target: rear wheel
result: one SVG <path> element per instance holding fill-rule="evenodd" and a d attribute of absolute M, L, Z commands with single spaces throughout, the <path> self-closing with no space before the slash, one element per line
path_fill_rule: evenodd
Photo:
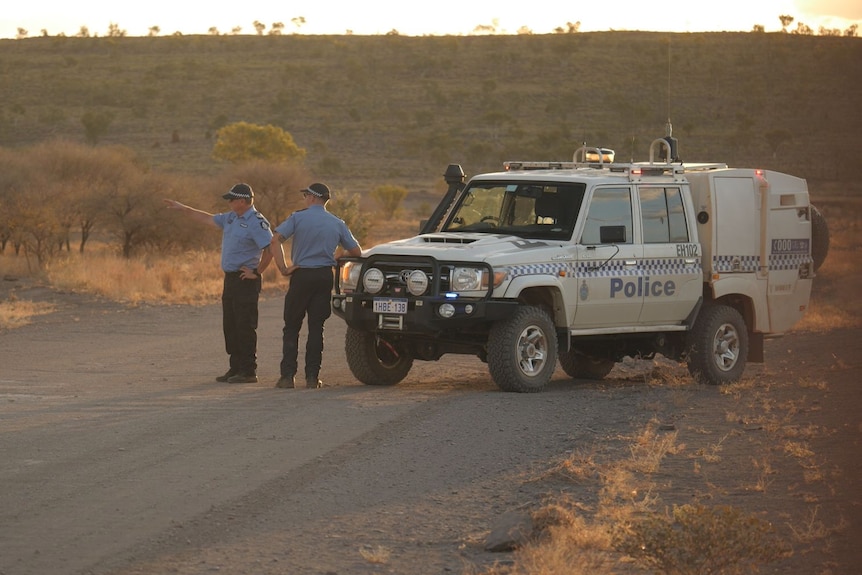
<path fill-rule="evenodd" d="M 345 339 L 345 349 L 348 365 L 354 376 L 361 382 L 367 385 L 388 386 L 395 385 L 404 379 L 412 368 L 413 356 L 399 345 L 373 333 L 362 331 L 347 327 Z"/>
<path fill-rule="evenodd" d="M 821 212 L 813 205 L 811 205 L 812 246 L 811 250 L 814 266 L 814 270 L 817 271 L 825 260 L 828 253 L 830 242 L 830 236 L 827 223 Z"/>
<path fill-rule="evenodd" d="M 746 324 L 740 313 L 734 308 L 723 305 L 709 305 L 703 307 L 689 335 L 689 347 L 687 357 L 688 370 L 697 382 L 717 385 L 735 382 L 741 377 L 747 360 L 749 341 Z"/>
<path fill-rule="evenodd" d="M 557 356 L 557 337 L 554 325 L 547 313 L 540 308 L 531 306 L 524 306 L 518 308 L 511 318 L 496 323 L 491 329 L 488 342 L 488 367 L 493 379 L 500 389 L 511 392 L 539 392 L 546 386 L 556 368 Z"/>
<path fill-rule="evenodd" d="M 605 378 L 611 371 L 616 363 L 611 360 L 596 358 L 586 355 L 574 349 L 571 349 L 565 352 L 561 352 L 559 356 L 559 361 L 560 365 L 566 374 L 573 378 L 578 378 L 594 380 L 600 380 Z"/>

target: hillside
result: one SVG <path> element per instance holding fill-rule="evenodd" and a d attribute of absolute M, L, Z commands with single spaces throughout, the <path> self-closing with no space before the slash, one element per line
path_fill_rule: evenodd
<path fill-rule="evenodd" d="M 862 42 L 857 38 L 744 33 L 680 34 L 629 32 L 604 32 L 557 35 L 442 37 L 361 36 L 181 36 L 146 38 L 40 38 L 0 41 L 0 145 L 15 148 L 58 136 L 84 142 L 83 113 L 109 114 L 113 119 L 100 143 L 128 145 L 158 171 L 204 174 L 220 169 L 210 156 L 217 127 L 236 121 L 277 125 L 292 134 L 298 145 L 308 150 L 308 166 L 336 187 L 359 193 L 384 182 L 405 185 L 410 191 L 433 190 L 448 163 L 461 163 L 467 175 L 497 169 L 508 159 L 568 159 L 581 142 L 615 148 L 618 160 L 645 159 L 650 140 L 665 135 L 665 123 L 670 115 L 684 161 L 714 161 L 786 171 L 816 182 L 851 180 L 862 143 Z"/>

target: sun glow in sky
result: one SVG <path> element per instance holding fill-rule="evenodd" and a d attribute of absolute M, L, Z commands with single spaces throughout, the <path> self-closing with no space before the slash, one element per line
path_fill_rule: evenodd
<path fill-rule="evenodd" d="M 862 0 L 725 0 L 707 7 L 703 0 L 659 2 L 644 2 L 640 0 L 606 0 L 602 2 L 563 2 L 557 0 L 437 0 L 422 3 L 399 0 L 312 0 L 308 1 L 260 0 L 203 3 L 173 0 L 149 0 L 141 2 L 120 2 L 100 0 L 22 0 L 6 3 L 0 13 L 0 38 L 16 38 L 20 28 L 27 31 L 26 37 L 67 35 L 76 36 L 83 26 L 93 35 L 106 36 L 110 25 L 115 24 L 129 36 L 146 36 L 156 26 L 159 35 L 221 33 L 255 34 L 255 20 L 265 25 L 264 34 L 269 31 L 274 23 L 282 23 L 284 34 L 384 34 L 395 31 L 403 35 L 467 35 L 479 33 L 515 34 L 524 29 L 536 34 L 550 33 L 571 23 L 580 23 L 579 31 L 635 30 L 681 32 L 732 31 L 748 32 L 760 24 L 769 32 L 781 30 L 780 15 L 793 16 L 788 32 L 803 22 L 816 33 L 821 28 L 846 30 L 850 25 L 862 23 Z"/>

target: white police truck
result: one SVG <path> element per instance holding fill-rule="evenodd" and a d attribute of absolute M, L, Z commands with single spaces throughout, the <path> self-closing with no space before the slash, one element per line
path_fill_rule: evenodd
<path fill-rule="evenodd" d="M 505 162 L 505 171 L 476 175 L 466 183 L 462 167 L 450 164 L 445 176 L 450 188 L 418 236 L 375 246 L 359 257 L 341 261 L 332 302 L 334 312 L 347 322 L 345 347 L 350 370 L 359 381 L 369 385 L 395 385 L 408 375 L 415 360 L 436 361 L 446 354 L 471 354 L 486 362 L 494 382 L 504 391 L 537 392 L 546 387 L 558 364 L 572 378 L 602 379 L 624 357 L 650 358 L 657 354 L 686 362 L 690 373 L 699 383 L 722 384 L 739 380 L 747 363 L 764 361 L 764 338 L 787 332 L 808 308 L 813 279 L 828 250 L 828 229 L 819 211 L 810 204 L 806 180 L 773 171 L 733 168 L 717 163 L 683 164 L 676 156 L 676 140 L 670 136 L 652 141 L 647 162 L 613 163 L 613 150 L 583 146 L 576 151 L 572 162 Z"/>

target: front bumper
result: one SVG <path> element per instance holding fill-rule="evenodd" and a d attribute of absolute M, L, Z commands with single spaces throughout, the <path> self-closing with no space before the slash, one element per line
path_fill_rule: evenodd
<path fill-rule="evenodd" d="M 451 330 L 476 331 L 484 331 L 488 324 L 511 316 L 518 305 L 518 301 L 464 298 L 458 299 L 439 297 L 430 297 L 408 298 L 407 303 L 407 312 L 403 314 L 387 313 L 376 313 L 373 309 L 374 297 L 363 294 L 335 294 L 331 300 L 334 313 L 345 320 L 350 327 L 363 331 L 426 334 L 435 334 Z M 447 304 L 454 308 L 454 314 L 446 319 L 439 314 L 440 307 Z"/>

